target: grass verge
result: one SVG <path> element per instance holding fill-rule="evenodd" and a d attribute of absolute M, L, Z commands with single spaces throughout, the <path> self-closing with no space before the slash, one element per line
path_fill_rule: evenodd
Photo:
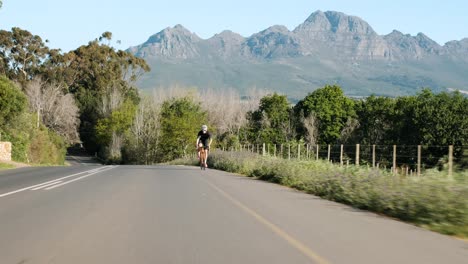
<path fill-rule="evenodd" d="M 383 171 L 354 166 L 342 167 L 323 161 L 308 161 L 286 160 L 270 157 L 264 157 L 247 152 L 213 152 L 208 161 L 209 167 L 217 169 L 237 173 L 287 186 L 330 200 L 346 204 L 357 208 L 374 212 L 403 220 L 434 231 L 463 238 L 468 238 L 468 172 L 457 173 L 450 180 L 445 173 L 435 171 L 427 171 L 423 177 L 407 177 L 395 176 Z M 186 158 L 173 161 L 171 164 L 188 165 L 198 165 L 197 159 Z"/>
<path fill-rule="evenodd" d="M 0 170 L 6 169 L 10 169 L 15 168 L 15 166 L 10 164 L 2 163 L 0 161 Z"/>

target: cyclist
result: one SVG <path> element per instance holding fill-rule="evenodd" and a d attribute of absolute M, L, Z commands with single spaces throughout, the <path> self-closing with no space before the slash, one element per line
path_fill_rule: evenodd
<path fill-rule="evenodd" d="M 208 131 L 208 127 L 205 125 L 203 125 L 201 131 L 200 130 L 197 136 L 197 141 L 196 143 L 197 151 L 200 143 L 201 143 L 206 151 L 206 152 L 204 163 L 206 168 L 207 166 L 207 160 L 210 148 L 211 142 L 212 144 L 212 136 L 210 132 Z M 200 157 L 200 151 L 198 151 L 198 157 L 199 159 Z"/>

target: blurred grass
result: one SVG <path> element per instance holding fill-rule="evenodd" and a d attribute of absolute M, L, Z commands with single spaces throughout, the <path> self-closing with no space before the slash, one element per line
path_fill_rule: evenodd
<path fill-rule="evenodd" d="M 211 153 L 208 163 L 211 168 L 237 173 L 287 186 L 330 200 L 350 205 L 357 208 L 374 212 L 403 220 L 434 231 L 463 238 L 468 238 L 468 171 L 458 172 L 450 179 L 442 172 L 436 170 L 428 171 L 421 177 L 394 176 L 388 172 L 356 166 L 342 167 L 323 161 L 309 161 L 287 160 L 270 157 L 264 157 L 248 152 L 224 152 L 219 151 Z M 193 158 L 174 160 L 171 164 L 188 165 L 198 165 L 198 160 Z"/>
<path fill-rule="evenodd" d="M 0 170 L 5 169 L 10 169 L 16 167 L 10 164 L 2 163 L 0 161 Z"/>

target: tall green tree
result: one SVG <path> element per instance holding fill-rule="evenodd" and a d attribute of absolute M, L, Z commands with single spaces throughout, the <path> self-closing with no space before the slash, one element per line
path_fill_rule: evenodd
<path fill-rule="evenodd" d="M 115 109 L 106 117 L 98 120 L 95 130 L 96 130 L 96 136 L 97 142 L 102 146 L 100 154 L 108 161 L 118 163 L 122 162 L 122 152 L 125 142 L 124 143 L 125 136 L 130 130 L 136 110 L 136 105 L 130 100 L 128 99 L 119 106 L 119 107 Z"/>
<path fill-rule="evenodd" d="M 10 121 L 18 117 L 21 113 L 27 109 L 27 100 L 25 94 L 9 80 L 5 76 L 0 76 L 0 128 L 7 126 Z"/>
<path fill-rule="evenodd" d="M 44 42 L 40 36 L 33 34 L 26 30 L 14 26 L 10 31 L 0 30 L 0 74 L 5 74 L 11 79 L 19 82 L 23 85 L 29 80 L 41 73 L 43 63 L 53 54 L 50 53 L 56 54 L 59 50 L 50 50 L 46 45 L 47 40 Z"/>
<path fill-rule="evenodd" d="M 260 101 L 259 109 L 253 112 L 248 113 L 247 120 L 248 118 L 249 124 L 250 135 L 249 137 L 251 142 L 256 143 L 272 143 L 276 144 L 283 143 L 289 140 L 289 135 L 291 130 L 290 117 L 290 112 L 291 108 L 286 96 L 274 93 L 274 94 L 263 97 Z"/>
<path fill-rule="evenodd" d="M 401 144 L 409 144 L 440 145 L 444 146 L 449 145 L 464 145 L 468 144 L 468 99 L 458 92 L 451 93 L 443 92 L 438 94 L 434 94 L 428 89 L 424 89 L 414 97 L 403 97 L 397 99 L 397 107 L 400 112 L 399 119 L 403 121 L 400 125 L 401 130 L 399 137 Z"/>
<path fill-rule="evenodd" d="M 378 97 L 373 95 L 363 100 L 356 102 L 356 111 L 359 127 L 356 131 L 353 139 L 358 143 L 365 145 L 380 144 L 394 144 L 392 137 L 392 134 L 394 134 L 395 122 L 401 122 L 395 117 L 396 105 L 396 101 L 394 98 L 382 97 Z"/>
<path fill-rule="evenodd" d="M 63 58 L 58 58 L 57 64 L 62 64 L 66 66 L 54 73 L 62 78 L 68 85 L 69 89 L 75 96 L 78 102 L 80 109 L 80 134 L 81 138 L 89 152 L 98 152 L 102 146 L 96 137 L 96 125 L 100 119 L 107 118 L 109 114 L 103 108 L 107 95 L 116 91 L 120 98 L 119 103 L 130 101 L 137 106 L 139 99 L 138 90 L 134 85 L 135 81 L 145 72 L 149 71 L 149 67 L 143 59 L 138 58 L 127 52 L 115 49 L 96 40 L 68 53 L 64 54 Z M 102 40 L 111 38 L 111 32 L 105 32 L 101 37 Z M 120 107 L 120 104 L 113 99 L 106 100 L 111 101 L 117 104 L 111 110 Z"/>
<path fill-rule="evenodd" d="M 319 143 L 324 144 L 332 144 L 336 142 L 340 139 L 341 132 L 349 120 L 356 117 L 354 106 L 354 101 L 345 96 L 341 88 L 335 85 L 328 85 L 324 87 L 316 90 L 308 95 L 302 100 L 298 102 L 294 108 L 295 116 L 299 118 L 302 114 L 305 118 L 312 114 L 318 119 L 318 123 Z M 297 120 L 299 134 L 304 134 L 304 128 Z"/>
<path fill-rule="evenodd" d="M 183 154 L 188 152 L 190 148 L 195 149 L 196 136 L 200 129 L 201 125 L 205 123 L 207 119 L 207 114 L 202 109 L 199 103 L 195 103 L 190 97 L 183 97 L 185 98 L 172 99 L 163 103 L 161 110 L 161 121 L 162 133 L 160 143 L 160 161 L 166 161 L 181 157 Z"/>

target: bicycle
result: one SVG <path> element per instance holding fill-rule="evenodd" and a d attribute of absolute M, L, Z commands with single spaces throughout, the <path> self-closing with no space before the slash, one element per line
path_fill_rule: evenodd
<path fill-rule="evenodd" d="M 201 143 L 198 148 L 198 152 L 200 153 L 199 160 L 200 162 L 200 166 L 201 170 L 206 170 L 206 163 L 204 162 L 206 158 L 207 152 L 205 151 L 207 151 Z"/>

